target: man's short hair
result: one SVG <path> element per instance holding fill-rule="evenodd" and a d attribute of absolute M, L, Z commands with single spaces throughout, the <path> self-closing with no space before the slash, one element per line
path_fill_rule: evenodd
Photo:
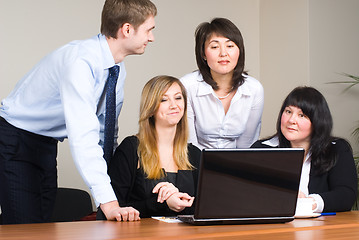
<path fill-rule="evenodd" d="M 156 6 L 149 0 L 106 0 L 103 9 L 102 14 L 101 29 L 101 33 L 107 37 L 116 38 L 118 30 L 122 25 L 126 23 L 130 23 L 136 30 L 138 26 L 144 23 L 149 16 L 156 16 L 157 12 Z"/>

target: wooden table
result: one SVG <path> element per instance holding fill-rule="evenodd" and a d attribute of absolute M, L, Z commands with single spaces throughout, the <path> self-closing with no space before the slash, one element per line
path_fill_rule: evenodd
<path fill-rule="evenodd" d="M 263 224 L 241 225 L 201 226 L 194 226 L 181 223 L 167 223 L 151 219 L 143 219 L 137 222 L 86 221 L 79 222 L 57 223 L 6 225 L 0 226 L 0 240 L 11 239 L 11 240 L 28 239 L 133 239 L 179 239 L 183 240 L 190 239 L 254 239 L 258 240 L 265 239 L 290 239 L 319 240 L 323 239 L 327 240 L 334 239 L 359 239 L 359 211 L 357 212 L 351 212 L 339 213 L 335 216 L 322 216 L 318 218 L 308 219 L 297 219 L 289 223 L 281 224 Z"/>

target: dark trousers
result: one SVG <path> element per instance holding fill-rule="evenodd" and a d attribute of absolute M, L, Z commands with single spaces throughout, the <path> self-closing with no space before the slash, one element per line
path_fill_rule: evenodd
<path fill-rule="evenodd" d="M 47 137 L 31 133 L 17 128 L 7 123 L 4 119 L 0 117 L 0 203 L 2 214 L 2 224 L 30 223 L 49 222 L 53 211 L 56 196 L 57 186 L 57 163 L 56 159 L 57 153 L 57 140 Z"/>

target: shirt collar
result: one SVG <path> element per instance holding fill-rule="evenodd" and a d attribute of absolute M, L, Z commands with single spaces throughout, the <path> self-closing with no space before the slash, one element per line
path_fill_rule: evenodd
<path fill-rule="evenodd" d="M 279 140 L 277 136 L 276 136 L 272 138 L 263 142 L 262 144 L 272 147 L 278 147 L 279 145 Z M 311 151 L 309 151 L 305 157 L 305 158 L 304 162 L 308 161 L 309 163 L 311 160 Z"/>
<path fill-rule="evenodd" d="M 243 95 L 250 96 L 252 95 L 252 92 L 248 85 L 248 82 L 245 80 L 244 79 L 244 83 L 238 88 L 237 92 L 239 95 Z M 247 76 L 245 75 L 243 75 L 245 78 L 246 79 Z"/>
<path fill-rule="evenodd" d="M 101 34 L 98 34 L 98 38 L 100 43 L 101 48 L 103 52 L 103 60 L 104 66 L 103 64 L 104 69 L 107 69 L 112 67 L 116 64 L 115 63 L 113 56 L 111 52 L 107 41 L 105 36 Z M 117 65 L 119 65 L 118 63 Z"/>
<path fill-rule="evenodd" d="M 279 140 L 277 136 L 276 136 L 272 138 L 263 142 L 262 144 L 272 147 L 278 147 L 279 143 Z"/>
<path fill-rule="evenodd" d="M 306 162 L 310 163 L 311 161 L 311 154 L 312 154 L 310 150 L 305 157 L 304 163 L 305 162 Z"/>
<path fill-rule="evenodd" d="M 203 76 L 198 72 L 199 76 L 197 79 L 197 80 L 199 83 L 197 94 L 197 96 L 200 96 L 212 94 L 213 92 L 212 86 L 211 86 L 208 84 L 203 80 Z"/>
<path fill-rule="evenodd" d="M 199 83 L 197 94 L 197 96 L 199 96 L 208 95 L 214 93 L 212 87 L 203 80 L 203 76 L 201 75 L 199 71 L 198 72 L 198 76 L 197 80 Z M 250 96 L 252 93 L 246 82 L 246 80 L 237 90 L 235 95 L 233 98 L 234 101 L 242 95 Z"/>

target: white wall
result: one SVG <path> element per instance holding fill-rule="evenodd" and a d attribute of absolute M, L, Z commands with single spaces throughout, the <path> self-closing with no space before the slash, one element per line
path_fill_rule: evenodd
<path fill-rule="evenodd" d="M 341 92 L 349 85 L 327 84 L 330 82 L 350 80 L 340 75 L 340 73 L 348 73 L 359 76 L 359 0 L 344 0 L 340 1 L 334 0 L 260 0 L 260 25 L 260 78 L 265 90 L 265 106 L 262 121 L 262 137 L 272 134 L 275 130 L 275 124 L 279 108 L 286 95 L 295 87 L 299 85 L 308 85 L 317 88 L 327 99 L 334 121 L 334 135 L 348 139 L 351 143 L 355 154 L 359 155 L 359 144 L 351 134 L 354 129 L 359 123 L 359 113 L 358 109 L 359 97 L 359 85 L 345 93 Z"/>
<path fill-rule="evenodd" d="M 280 105 L 286 95 L 297 85 L 312 85 L 320 90 L 327 98 L 334 116 L 335 126 L 335 134 L 350 139 L 355 150 L 359 150 L 350 135 L 353 126 L 359 118 L 358 103 L 358 87 L 346 94 L 339 93 L 345 87 L 324 83 L 344 79 L 336 73 L 345 72 L 359 75 L 359 30 L 358 0 L 300 0 L 179 0 L 152 0 L 158 6 L 158 15 L 156 19 L 155 42 L 148 45 L 144 56 L 130 56 L 125 60 L 128 74 L 125 86 L 125 103 L 120 116 L 120 139 L 137 132 L 137 124 L 140 92 L 145 82 L 155 75 L 167 74 L 179 77 L 196 69 L 194 53 L 194 32 L 197 25 L 214 17 L 228 17 L 239 27 L 244 37 L 246 50 L 246 68 L 250 74 L 261 81 L 265 90 L 265 107 L 263 117 L 262 137 L 272 134 Z M 98 33 L 100 25 L 100 16 L 104 0 L 31 0 L 0 0 L 0 99 L 6 97 L 21 77 L 46 54 L 71 40 L 88 38 Z M 73 164 L 66 140 L 59 145 L 58 167 L 59 171 L 59 186 L 87 189 Z"/>
<path fill-rule="evenodd" d="M 260 6 L 260 80 L 264 87 L 265 97 L 265 102 L 262 123 L 262 128 L 261 135 L 264 137 L 271 135 L 275 132 L 275 127 L 278 114 L 281 105 L 284 99 L 292 89 L 299 85 L 310 85 L 308 59 L 308 47 L 309 43 L 308 30 L 308 0 L 303 0 L 299 1 L 295 0 L 262 0 Z"/>
<path fill-rule="evenodd" d="M 351 134 L 355 126 L 359 126 L 359 85 L 344 94 L 343 90 L 349 85 L 327 84 L 328 82 L 345 81 L 350 79 L 342 76 L 341 73 L 347 73 L 359 76 L 359 0 L 316 0 L 314 1 L 309 1 L 309 14 L 310 58 L 309 62 L 310 70 L 310 77 L 312 85 L 320 90 L 326 98 L 329 104 L 334 120 L 334 134 L 349 139 L 355 152 L 359 155 L 359 143 L 355 141 Z"/>

